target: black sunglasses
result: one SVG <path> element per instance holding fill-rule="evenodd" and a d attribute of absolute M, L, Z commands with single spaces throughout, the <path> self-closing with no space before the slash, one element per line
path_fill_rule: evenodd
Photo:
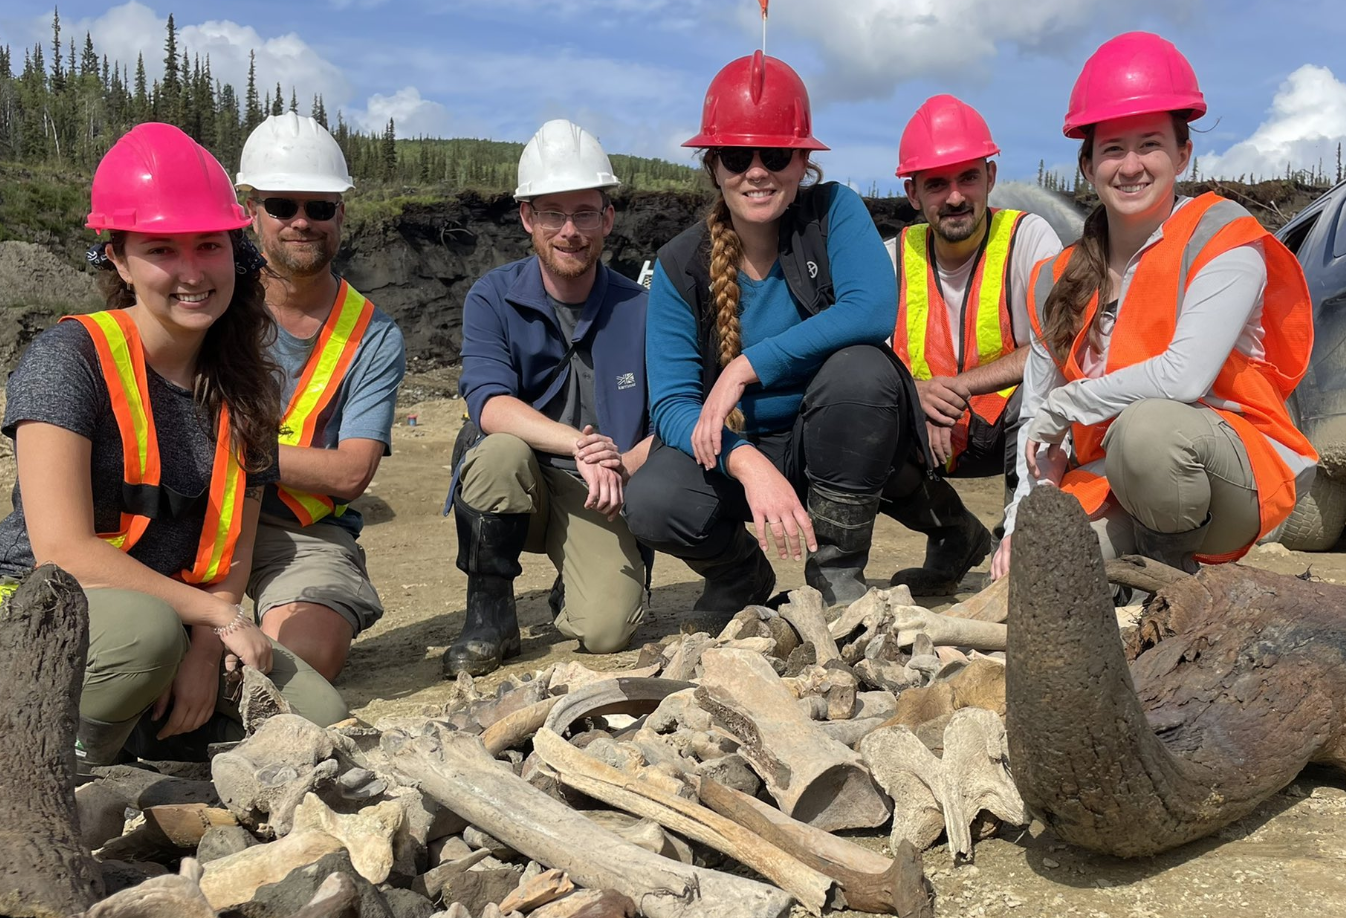
<path fill-rule="evenodd" d="M 751 168 L 755 152 L 760 158 L 763 166 L 771 172 L 778 172 L 789 166 L 795 156 L 795 150 L 791 148 L 767 147 L 762 148 L 744 147 L 723 147 L 717 149 L 716 156 L 720 163 L 731 173 L 740 174 Z"/>
<path fill-rule="evenodd" d="M 259 200 L 262 206 L 271 217 L 281 220 L 289 220 L 298 213 L 301 202 L 286 197 L 269 197 Z M 301 203 L 308 220 L 323 222 L 333 219 L 340 204 L 336 202 L 321 200 L 308 200 Z"/>

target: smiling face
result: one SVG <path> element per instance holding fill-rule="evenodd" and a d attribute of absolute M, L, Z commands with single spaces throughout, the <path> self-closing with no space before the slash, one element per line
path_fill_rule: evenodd
<path fill-rule="evenodd" d="M 787 165 L 779 171 L 771 171 L 764 166 L 759 153 L 754 153 L 751 165 L 742 173 L 731 172 L 717 157 L 714 164 L 714 179 L 722 194 L 737 229 L 742 232 L 741 224 L 769 225 L 779 220 L 796 198 L 807 168 L 807 157 L 797 149 Z"/>
<path fill-rule="evenodd" d="M 604 240 L 613 228 L 616 213 L 610 204 L 605 205 L 603 195 L 597 188 L 541 196 L 520 204 L 520 215 L 524 228 L 530 233 L 534 248 L 545 270 L 562 279 L 575 280 L 594 270 L 602 255 Z M 601 214 L 597 228 L 581 230 L 575 224 L 576 219 L 588 226 L 593 214 Z M 554 222 L 556 214 L 560 214 L 563 224 L 558 228 L 545 227 L 543 222 Z"/>
<path fill-rule="evenodd" d="M 138 308 L 171 335 L 201 335 L 226 311 L 233 297 L 236 279 L 233 249 L 228 233 L 177 234 L 158 236 L 127 231 L 119 251 L 116 245 L 108 246 L 111 258 L 122 279 L 132 289 Z"/>
<path fill-rule="evenodd" d="M 1173 209 L 1175 180 L 1188 166 L 1192 149 L 1191 141 L 1185 135 L 1180 141 L 1173 116 L 1166 112 L 1139 115 L 1100 123 L 1094 127 L 1091 142 L 1087 141 L 1081 156 L 1081 166 L 1085 178 L 1093 184 L 1110 219 L 1131 222 L 1162 222 Z"/>
<path fill-rule="evenodd" d="M 339 249 L 341 228 L 344 217 L 344 205 L 340 194 L 255 190 L 250 195 L 246 204 L 263 253 L 270 268 L 283 276 L 308 277 L 327 272 Z M 268 198 L 283 198 L 297 203 L 293 216 L 286 218 L 274 217 L 262 203 Z M 332 219 L 316 220 L 308 215 L 305 204 L 311 201 L 331 202 L 337 205 Z"/>
<path fill-rule="evenodd" d="M 989 194 L 995 183 L 996 165 L 984 158 L 940 168 L 923 171 L 904 182 L 909 200 L 922 214 L 937 235 L 949 243 L 957 243 L 971 238 L 981 226 L 987 210 Z"/>

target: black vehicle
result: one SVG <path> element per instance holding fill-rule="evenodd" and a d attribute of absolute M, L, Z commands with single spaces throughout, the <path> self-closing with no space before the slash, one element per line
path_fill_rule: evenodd
<path fill-rule="evenodd" d="M 1318 551 L 1332 549 L 1341 538 L 1346 520 L 1346 182 L 1339 183 L 1291 219 L 1276 235 L 1296 255 L 1304 270 L 1313 302 L 1315 341 L 1308 372 L 1288 403 L 1296 422 L 1321 455 L 1315 482 L 1308 494 L 1302 494 L 1294 512 L 1283 527 L 1278 539 L 1291 550 Z"/>

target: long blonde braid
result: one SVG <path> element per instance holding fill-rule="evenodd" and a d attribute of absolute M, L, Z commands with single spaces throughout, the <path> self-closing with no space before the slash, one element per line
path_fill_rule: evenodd
<path fill-rule="evenodd" d="M 739 313 L 741 292 L 738 280 L 738 274 L 743 254 L 741 241 L 732 224 L 729 210 L 722 195 L 717 195 L 706 221 L 711 241 L 710 274 L 719 349 L 719 361 L 722 368 L 726 366 L 741 353 L 742 346 Z M 745 418 L 740 408 L 735 407 L 724 423 L 730 430 L 741 433 L 745 426 Z"/>

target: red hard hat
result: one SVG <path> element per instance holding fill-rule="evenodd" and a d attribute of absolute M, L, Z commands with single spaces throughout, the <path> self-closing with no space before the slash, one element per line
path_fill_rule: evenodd
<path fill-rule="evenodd" d="M 165 234 L 222 232 L 246 227 L 252 222 L 238 202 L 232 182 L 220 163 L 205 149 L 177 127 L 162 123 L 138 124 L 119 139 L 100 161 L 93 179 L 87 227 L 96 230 L 116 230 Z"/>
<path fill-rule="evenodd" d="M 1000 149 L 994 142 L 986 122 L 975 109 L 950 94 L 933 96 L 922 104 L 905 127 L 900 141 L 898 166 L 895 175 L 910 176 L 922 171 L 985 158 L 999 153 Z"/>
<path fill-rule="evenodd" d="M 737 59 L 722 68 L 712 81 L 706 93 L 700 133 L 681 145 L 686 147 L 750 146 L 755 147 L 780 147 L 810 150 L 829 150 L 827 146 L 812 137 L 810 104 L 806 87 L 794 70 L 777 58 L 765 56 L 759 51 L 750 56 Z"/>
<path fill-rule="evenodd" d="M 1129 31 L 1102 44 L 1086 62 L 1073 88 L 1063 128 L 1065 136 L 1078 139 L 1084 137 L 1084 128 L 1107 120 L 1158 112 L 1185 112 L 1189 122 L 1205 115 L 1207 107 L 1191 64 L 1172 43 L 1156 34 Z"/>

